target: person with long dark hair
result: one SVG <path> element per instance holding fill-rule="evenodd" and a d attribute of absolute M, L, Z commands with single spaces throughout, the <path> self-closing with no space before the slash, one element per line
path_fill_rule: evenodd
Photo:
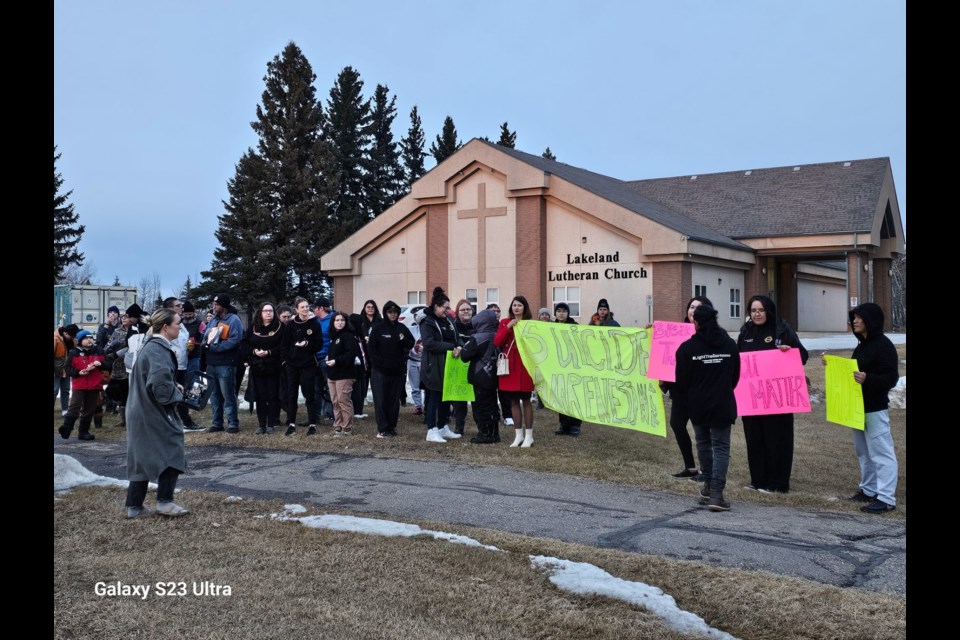
<path fill-rule="evenodd" d="M 558 414 L 559 422 L 559 427 L 554 433 L 561 436 L 568 435 L 574 437 L 579 437 L 583 420 L 571 416 L 560 413 Z M 578 324 L 569 314 L 570 310 L 568 304 L 564 302 L 560 302 L 555 305 L 554 312 L 555 317 L 554 322 L 564 324 Z"/>
<path fill-rule="evenodd" d="M 360 348 L 358 340 L 346 314 L 337 310 L 333 315 L 329 328 L 330 343 L 326 358 L 328 386 L 333 407 L 334 417 L 333 423 L 335 436 L 350 435 L 352 431 L 352 422 L 355 410 L 353 403 L 352 390 L 357 381 L 358 371 L 357 362 L 360 358 Z"/>
<path fill-rule="evenodd" d="M 695 481 L 703 481 L 702 476 L 694 458 L 692 441 L 687 430 L 687 424 L 689 420 L 686 398 L 681 397 L 682 390 L 669 381 L 662 381 L 659 386 L 664 393 L 670 392 L 671 402 L 670 425 L 674 434 L 684 462 L 684 469 L 679 472 L 671 474 L 674 478 L 687 478 Z M 683 319 L 684 323 L 693 323 L 693 316 L 696 308 L 704 304 L 713 306 L 711 301 L 705 296 L 694 296 L 688 303 Z"/>
<path fill-rule="evenodd" d="M 296 315 L 288 322 L 284 347 L 288 386 L 287 411 L 288 427 L 284 435 L 289 436 L 296 434 L 296 421 L 299 395 L 301 388 L 305 400 L 308 419 L 313 420 L 316 415 L 316 391 L 317 363 L 315 354 L 323 345 L 322 329 L 319 323 L 310 313 L 310 303 L 305 299 L 299 296 L 295 300 Z M 317 431 L 315 423 L 311 422 L 306 435 L 315 435 Z"/>
<path fill-rule="evenodd" d="M 441 287 L 435 287 L 431 302 L 420 325 L 424 351 L 421 367 L 421 383 L 426 392 L 425 407 L 425 420 L 427 428 L 426 441 L 440 443 L 450 439 L 458 439 L 462 436 L 451 431 L 447 425 L 449 417 L 449 403 L 442 401 L 442 396 L 446 356 L 447 352 L 453 352 L 454 357 L 459 357 L 460 349 L 456 328 L 447 314 L 450 308 L 449 298 Z"/>
<path fill-rule="evenodd" d="M 457 331 L 460 346 L 463 346 L 467 338 L 474 333 L 474 329 L 471 320 L 473 316 L 473 307 L 467 299 L 462 299 L 457 302 L 455 309 L 455 327 Z M 454 420 L 454 432 L 463 436 L 467 411 L 467 401 L 455 401 L 450 404 L 452 404 Z"/>
<path fill-rule="evenodd" d="M 180 331 L 180 316 L 171 308 L 163 308 L 150 315 L 149 322 L 151 333 L 138 353 L 138 357 L 129 377 L 129 396 L 127 404 L 127 471 L 129 482 L 126 502 L 127 518 L 136 518 L 152 515 L 153 511 L 143 506 L 150 480 L 157 480 L 157 514 L 174 517 L 186 515 L 189 511 L 172 501 L 178 477 L 186 468 L 183 425 L 175 408 L 183 398 L 183 388 L 175 380 L 177 368 L 176 345 Z"/>
<path fill-rule="evenodd" d="M 751 482 L 746 488 L 768 493 L 772 492 L 789 493 L 794 445 L 794 417 L 792 413 L 742 417 Z M 768 296 L 756 295 L 748 301 L 749 320 L 742 326 L 738 339 L 740 353 L 776 349 L 784 351 L 794 348 L 800 349 L 801 363 L 806 364 L 808 353 L 795 332 L 786 321 L 778 317 L 775 303 Z"/>
<path fill-rule="evenodd" d="M 366 346 L 369 341 L 370 331 L 372 327 L 383 320 L 377 303 L 371 299 L 364 303 L 361 313 L 349 315 L 349 319 L 353 332 L 363 342 L 364 355 L 367 351 Z M 365 401 L 369 390 L 370 376 L 369 363 L 367 359 L 362 356 L 361 360 L 366 363 L 357 367 L 356 378 L 352 392 L 352 403 L 356 414 L 362 415 Z"/>
<path fill-rule="evenodd" d="M 529 304 L 524 296 L 518 295 L 511 300 L 509 317 L 501 319 L 494 340 L 495 345 L 507 356 L 509 363 L 509 374 L 499 377 L 499 388 L 507 392 L 511 402 L 511 410 L 515 431 L 515 438 L 510 447 L 530 448 L 533 443 L 533 408 L 531 402 L 531 395 L 534 389 L 532 378 L 524 366 L 515 343 L 514 326 L 521 320 L 532 320 L 532 315 Z"/>
<path fill-rule="evenodd" d="M 403 323 L 399 322 L 400 306 L 390 299 L 383 306 L 384 318 L 370 329 L 368 352 L 371 363 L 371 382 L 378 433 L 377 438 L 387 438 L 396 436 L 401 394 L 404 386 L 408 351 L 414 347 L 415 341 L 412 334 Z"/>
<path fill-rule="evenodd" d="M 242 346 L 243 359 L 249 364 L 250 380 L 254 388 L 256 409 L 258 421 L 257 435 L 272 434 L 279 425 L 281 400 L 280 389 L 280 377 L 284 353 L 283 342 L 286 336 L 286 327 L 276 315 L 274 305 L 269 302 L 263 302 L 259 307 L 253 322 L 244 335 Z"/>

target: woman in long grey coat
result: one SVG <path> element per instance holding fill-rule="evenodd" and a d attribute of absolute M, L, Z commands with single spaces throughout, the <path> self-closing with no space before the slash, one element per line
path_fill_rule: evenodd
<path fill-rule="evenodd" d="M 175 409 L 183 397 L 183 388 L 174 381 L 177 368 L 176 347 L 182 319 L 171 309 L 162 309 L 153 313 L 149 319 L 151 334 L 139 353 L 136 363 L 129 377 L 129 393 L 126 409 L 128 444 L 127 466 L 129 483 L 126 503 L 128 519 L 152 515 L 153 511 L 143 505 L 150 479 L 157 479 L 157 514 L 174 517 L 188 514 L 187 510 L 172 501 L 178 476 L 186 470 L 183 425 Z"/>

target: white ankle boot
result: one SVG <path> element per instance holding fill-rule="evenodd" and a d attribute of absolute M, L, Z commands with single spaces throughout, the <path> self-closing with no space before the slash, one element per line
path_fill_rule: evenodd
<path fill-rule="evenodd" d="M 533 429 L 524 429 L 525 436 L 523 442 L 520 446 L 523 448 L 528 448 L 532 446 L 533 442 Z"/>
<path fill-rule="evenodd" d="M 511 445 L 508 446 L 512 447 L 518 447 L 524 439 L 524 429 L 520 428 L 515 429 L 515 439 Z"/>

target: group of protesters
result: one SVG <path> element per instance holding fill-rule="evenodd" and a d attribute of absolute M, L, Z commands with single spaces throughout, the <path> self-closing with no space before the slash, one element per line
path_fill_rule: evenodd
<path fill-rule="evenodd" d="M 400 306 L 391 299 L 380 308 L 368 299 L 358 314 L 334 310 L 328 298 L 295 299 L 292 306 L 262 303 L 245 331 L 228 294 L 215 295 L 210 313 L 201 322 L 193 304 L 170 297 L 145 323 L 143 310 L 135 303 L 123 314 L 114 306 L 96 334 L 73 325 L 58 328 L 54 333 L 55 397 L 60 392 L 63 412 L 60 436 L 68 440 L 76 424 L 79 440 L 94 440 L 90 426 L 101 427 L 104 412 L 118 413 L 120 427 L 142 425 L 144 410 L 131 422 L 127 398 L 148 395 L 171 429 L 162 429 L 160 443 L 177 431 L 163 465 L 136 476 L 162 479 L 166 516 L 187 512 L 172 502 L 172 487 L 182 470 L 183 430 L 239 433 L 238 397 L 244 372 L 249 371 L 247 396 L 257 408 L 257 435 L 269 435 L 286 423 L 285 436 L 295 436 L 300 395 L 305 400 L 307 436 L 315 435 L 322 420 L 332 421 L 333 436 L 349 436 L 371 389 L 378 438 L 395 438 L 401 404 L 405 404 L 408 377 L 414 403 L 413 414 L 423 416 L 427 442 L 442 443 L 463 437 L 468 402 L 443 400 L 444 376 L 448 355 L 467 364 L 467 378 L 474 390 L 473 417 L 478 431 L 471 444 L 500 443 L 500 424 L 515 428 L 510 447 L 529 448 L 534 444 L 534 384 L 516 345 L 515 324 L 534 317 L 526 297 L 515 295 L 504 318 L 497 303 L 475 313 L 472 302 L 462 299 L 453 308 L 443 288 L 435 287 L 429 305 L 419 312 L 410 327 L 399 320 Z M 779 316 L 771 298 L 757 294 L 748 303 L 749 316 L 735 341 L 717 323 L 717 312 L 706 296 L 691 298 L 682 321 L 694 324 L 695 333 L 676 350 L 676 382 L 660 384 L 671 399 L 670 421 L 685 467 L 673 476 L 700 482 L 701 503 L 714 512 L 731 509 L 723 495 L 729 463 L 731 427 L 738 416 L 734 391 L 740 376 L 740 352 L 798 349 L 803 364 L 809 356 L 795 331 Z M 850 311 L 850 323 L 857 338 L 855 381 L 863 386 L 866 430 L 855 432 L 855 449 L 861 470 L 860 490 L 850 500 L 864 502 L 863 511 L 881 513 L 895 509 L 897 463 L 890 434 L 887 395 L 899 377 L 896 350 L 882 331 L 883 313 L 878 305 L 865 303 Z M 789 492 L 794 442 L 793 413 L 742 417 L 751 489 L 768 494 Z M 170 380 L 158 405 L 156 388 L 133 390 L 144 381 L 133 375 L 135 361 L 150 341 L 165 348 L 153 370 L 165 370 L 171 356 Z M 211 424 L 206 429 L 194 422 L 182 394 L 202 372 L 210 386 Z M 538 320 L 575 324 L 566 302 L 538 310 Z M 589 319 L 592 326 L 619 326 L 604 298 Z M 561 414 L 556 436 L 580 436 L 581 419 Z M 142 436 L 127 449 L 133 466 L 152 458 Z M 128 517 L 144 515 L 140 484 L 128 498 Z M 698 467 L 687 427 L 688 420 L 694 427 Z M 145 440 L 161 450 L 156 434 Z"/>

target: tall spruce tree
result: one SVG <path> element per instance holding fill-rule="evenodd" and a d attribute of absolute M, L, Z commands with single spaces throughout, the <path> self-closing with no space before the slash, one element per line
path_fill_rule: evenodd
<path fill-rule="evenodd" d="M 331 145 L 339 172 L 339 181 L 329 208 L 330 217 L 335 223 L 335 245 L 358 229 L 372 218 L 367 189 L 371 164 L 369 154 L 373 131 L 370 101 L 363 98 L 362 93 L 363 83 L 357 71 L 348 65 L 341 71 L 329 93 L 327 104 L 327 119 L 326 136 Z"/>
<path fill-rule="evenodd" d="M 59 282 L 63 276 L 66 269 L 72 265 L 81 266 L 84 260 L 84 254 L 77 250 L 77 246 L 85 230 L 85 226 L 78 224 L 78 216 L 74 209 L 74 203 L 67 204 L 67 200 L 73 192 L 72 189 L 61 195 L 60 191 L 63 181 L 62 175 L 57 172 L 56 163 L 62 154 L 57 153 L 57 145 L 53 148 L 54 176 L 53 213 L 53 284 Z"/>
<path fill-rule="evenodd" d="M 204 280 L 194 291 L 194 295 L 207 298 L 219 291 L 228 291 L 238 302 L 253 306 L 266 299 L 277 303 L 290 300 L 296 295 L 312 296 L 323 286 L 325 278 L 319 267 L 319 256 L 333 246 L 338 224 L 328 215 L 327 207 L 339 181 L 332 149 L 323 139 L 324 114 L 313 84 L 316 77 L 309 62 L 295 43 L 291 42 L 268 63 L 264 90 L 252 127 L 259 137 L 256 151 L 249 149 L 237 164 L 235 177 L 228 182 L 229 201 L 223 203 L 227 213 L 220 216 L 220 227 L 216 234 L 222 245 L 216 250 L 210 271 L 201 272 Z"/>
<path fill-rule="evenodd" d="M 556 157 L 552 152 L 549 146 L 545 149 L 545 150 L 542 155 L 543 158 L 550 160 L 556 160 Z"/>
<path fill-rule="evenodd" d="M 496 144 L 512 149 L 515 148 L 516 138 L 516 131 L 511 132 L 508 126 L 508 122 L 506 121 L 500 125 L 500 138 Z"/>
<path fill-rule="evenodd" d="M 396 116 L 396 96 L 388 99 L 388 87 L 377 84 L 372 101 L 372 123 L 373 139 L 369 154 L 369 167 L 367 196 L 370 210 L 373 216 L 377 216 L 394 203 L 404 191 L 404 171 L 400 161 L 400 153 L 392 132 L 392 126 Z"/>
<path fill-rule="evenodd" d="M 435 159 L 438 164 L 456 152 L 463 145 L 457 138 L 457 132 L 452 117 L 446 115 L 441 134 L 437 135 L 435 140 L 431 145 L 429 152 Z"/>
<path fill-rule="evenodd" d="M 417 106 L 413 106 L 410 113 L 410 120 L 411 124 L 406 136 L 401 140 L 400 145 L 404 164 L 406 188 L 410 190 L 411 184 L 425 174 L 424 160 L 426 155 L 424 151 L 425 135 L 419 115 Z"/>

